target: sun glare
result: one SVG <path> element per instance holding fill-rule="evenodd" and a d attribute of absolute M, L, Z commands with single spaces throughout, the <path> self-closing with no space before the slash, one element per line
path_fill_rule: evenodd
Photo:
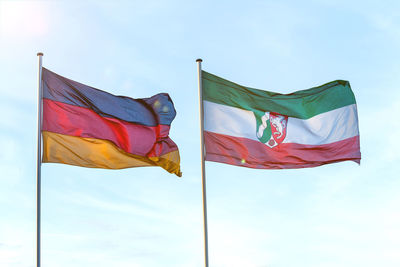
<path fill-rule="evenodd" d="M 22 37 L 26 37 L 39 36 L 44 35 L 48 30 L 48 24 L 46 23 L 45 8 L 43 2 L 31 1 L 15 1 L 0 1 L 0 34 L 3 36 Z"/>

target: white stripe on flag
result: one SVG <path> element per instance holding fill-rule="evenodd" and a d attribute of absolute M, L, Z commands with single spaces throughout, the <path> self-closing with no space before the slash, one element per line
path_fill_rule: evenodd
<path fill-rule="evenodd" d="M 283 143 L 294 143 L 310 145 L 318 145 L 327 144 L 359 135 L 358 128 L 357 109 L 355 104 L 319 114 L 309 119 L 305 120 L 289 117 L 287 129 L 287 135 Z M 207 131 L 237 137 L 242 137 L 258 141 L 256 134 L 256 121 L 253 112 L 229 106 L 222 105 L 207 101 L 204 101 L 204 130 Z"/>

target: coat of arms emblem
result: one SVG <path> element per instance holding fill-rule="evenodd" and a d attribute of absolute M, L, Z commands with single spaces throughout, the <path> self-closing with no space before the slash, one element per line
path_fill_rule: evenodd
<path fill-rule="evenodd" d="M 257 125 L 257 129 L 256 134 L 258 139 L 269 147 L 272 148 L 277 146 L 282 143 L 286 136 L 287 124 L 288 120 L 288 116 L 287 116 L 272 112 L 264 112 L 266 113 L 259 112 L 255 112 L 255 114 Z"/>

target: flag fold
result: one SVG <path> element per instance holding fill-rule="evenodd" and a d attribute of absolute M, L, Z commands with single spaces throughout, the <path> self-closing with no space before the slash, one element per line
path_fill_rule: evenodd
<path fill-rule="evenodd" d="M 61 76 L 43 67 L 42 73 L 43 87 L 43 97 L 42 101 L 43 109 L 42 133 L 43 139 L 43 162 L 61 163 L 85 167 L 113 169 L 147 166 L 159 166 L 181 177 L 179 152 L 176 145 L 169 137 L 170 126 L 176 114 L 172 100 L 167 93 L 160 93 L 149 98 L 135 99 L 123 96 L 117 96 L 71 80 Z"/>
<path fill-rule="evenodd" d="M 206 72 L 202 71 L 204 117 L 204 133 L 206 156 L 206 160 L 251 168 L 272 169 L 313 167 L 335 162 L 350 160 L 359 163 L 361 158 L 356 101 L 348 81 L 339 80 L 328 83 L 321 86 L 288 94 L 282 94 L 245 87 Z"/>

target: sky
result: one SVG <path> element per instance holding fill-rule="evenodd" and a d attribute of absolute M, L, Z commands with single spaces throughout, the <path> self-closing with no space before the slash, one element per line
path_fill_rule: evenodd
<path fill-rule="evenodd" d="M 392 0 L 370 1 L 319 0 L 307 1 L 174 1 L 20 1 L 0 0 L 0 140 L 0 267 L 35 267 L 36 251 L 36 169 L 38 52 L 44 52 L 43 66 L 65 77 L 119 95 L 141 98 L 164 92 L 169 93 L 178 112 L 169 133 L 180 149 L 183 177 L 179 178 L 157 167 L 110 170 L 92 169 L 56 164 L 42 164 L 42 266 L 185 267 L 204 266 L 199 115 L 196 58 L 203 58 L 203 70 L 249 87 L 282 93 L 310 88 L 338 79 L 349 80 L 357 100 L 362 156 L 361 165 L 351 162 L 342 162 L 309 169 L 283 170 L 257 170 L 206 161 L 210 267 L 309 267 L 400 266 L 400 143 L 400 120 L 395 119 L 400 112 L 400 2 Z"/>

